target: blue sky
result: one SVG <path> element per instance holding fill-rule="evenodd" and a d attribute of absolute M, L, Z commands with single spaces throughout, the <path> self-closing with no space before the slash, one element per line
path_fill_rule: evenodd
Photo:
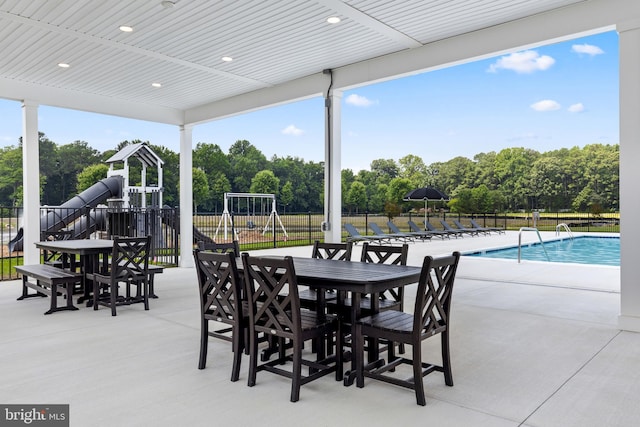
<path fill-rule="evenodd" d="M 397 160 L 409 154 L 421 156 L 426 164 L 459 156 L 471 157 L 480 152 L 498 151 L 508 147 L 528 147 L 542 152 L 565 147 L 582 146 L 593 143 L 615 144 L 619 142 L 618 117 L 618 36 L 614 31 L 551 45 L 345 91 L 342 109 L 342 167 L 354 170 L 368 169 L 372 160 L 381 158 Z M 247 139 L 267 156 L 296 156 L 308 161 L 322 161 L 324 154 L 323 99 L 316 98 L 195 126 L 193 133 L 194 148 L 197 142 L 217 143 L 225 152 L 238 139 Z M 179 151 L 178 127 L 56 108 L 41 106 L 39 110 L 39 128 L 55 143 L 62 145 L 81 139 L 100 151 L 114 148 L 122 140 L 141 139 Z M 0 146 L 16 145 L 21 132 L 20 103 L 0 99 Z"/>

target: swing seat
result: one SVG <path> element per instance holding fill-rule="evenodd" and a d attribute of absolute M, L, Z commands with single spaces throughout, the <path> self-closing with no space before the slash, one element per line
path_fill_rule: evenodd
<path fill-rule="evenodd" d="M 256 227 L 255 223 L 253 221 L 249 220 L 247 222 L 247 228 L 250 230 L 257 228 Z"/>

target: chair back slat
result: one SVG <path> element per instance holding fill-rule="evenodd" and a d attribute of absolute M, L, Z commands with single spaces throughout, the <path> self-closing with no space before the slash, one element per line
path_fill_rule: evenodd
<path fill-rule="evenodd" d="M 350 261 L 351 257 L 353 244 L 352 242 L 340 243 L 323 243 L 317 240 L 315 240 L 312 252 L 312 258 L 321 259 L 333 259 L 337 260 Z"/>
<path fill-rule="evenodd" d="M 233 252 L 237 258 L 240 254 L 239 241 L 235 240 L 231 242 L 220 243 L 216 242 L 211 242 L 197 241 L 197 248 L 201 251 L 217 252 L 220 253 Z"/>
<path fill-rule="evenodd" d="M 142 280 L 147 280 L 148 274 L 148 264 L 150 252 L 150 248 L 151 236 L 141 237 L 123 237 L 115 236 L 112 253 L 111 268 L 111 276 L 113 280 L 122 281 L 129 280 L 133 281 Z"/>
<path fill-rule="evenodd" d="M 361 257 L 361 262 L 397 265 L 406 265 L 408 257 L 408 244 L 404 244 L 401 246 L 379 245 L 373 245 L 368 242 L 364 242 L 363 245 Z M 400 287 L 389 289 L 379 295 L 379 299 L 390 299 L 397 302 L 401 302 L 403 299 L 404 287 Z"/>
<path fill-rule="evenodd" d="M 287 256 L 283 258 L 269 257 L 253 257 L 245 252 L 242 256 L 245 278 L 245 287 L 250 306 L 250 321 L 255 327 L 256 332 L 264 332 L 268 334 L 277 334 L 284 337 L 293 338 L 295 331 L 300 331 L 301 327 L 300 310 L 300 303 L 298 293 L 298 286 L 292 257 Z"/>
<path fill-rule="evenodd" d="M 201 314 L 209 318 L 228 324 L 233 324 L 241 318 L 241 283 L 234 254 L 203 251 L 196 249 L 194 253 L 198 278 Z"/>
<path fill-rule="evenodd" d="M 40 237 L 42 241 L 55 241 L 68 240 L 73 237 L 73 230 L 60 230 L 56 231 L 42 231 Z M 43 262 L 46 264 L 52 264 L 57 262 L 61 263 L 64 268 L 68 267 L 68 263 L 63 254 L 55 250 L 45 249 L 42 250 L 43 256 Z"/>
<path fill-rule="evenodd" d="M 425 257 L 419 282 L 416 297 L 414 312 L 414 325 L 413 330 L 414 334 L 434 335 L 447 329 L 449 325 L 449 317 L 453 287 L 458 264 L 460 256 L 460 252 L 455 252 L 451 255 L 435 259 L 429 256 Z"/>
<path fill-rule="evenodd" d="M 368 242 L 364 242 L 363 245 L 361 258 L 361 262 L 398 265 L 406 265 L 408 257 L 408 245 L 404 244 L 401 246 L 379 245 L 372 245 Z"/>

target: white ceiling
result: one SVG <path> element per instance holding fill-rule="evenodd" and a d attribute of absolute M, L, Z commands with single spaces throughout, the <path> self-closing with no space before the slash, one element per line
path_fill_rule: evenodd
<path fill-rule="evenodd" d="M 178 124 L 197 121 L 230 113 L 234 107 L 218 114 L 215 105 L 231 105 L 239 97 L 252 97 L 257 107 L 262 103 L 256 99 L 314 76 L 321 76 L 324 69 L 357 73 L 348 83 L 364 83 L 403 71 L 418 70 L 423 63 L 410 64 L 406 59 L 384 71 L 358 71 L 358 66 L 400 53 L 421 52 L 439 42 L 531 17 L 544 17 L 550 12 L 586 4 L 605 5 L 603 0 L 275 0 L 175 0 L 170 8 L 157 0 L 0 0 L 0 98 L 29 99 L 41 103 Z M 339 16 L 343 21 L 333 25 L 326 22 L 328 16 Z M 132 26 L 134 31 L 126 34 L 118 29 L 122 25 Z M 609 0 L 624 6 L 638 4 L 625 0 Z M 70 69 L 57 67 L 60 62 L 70 63 Z M 232 56 L 233 62 L 221 61 L 222 56 Z M 162 88 L 151 87 L 152 82 L 161 82 Z M 245 102 L 235 108 L 239 110 L 251 105 Z"/>

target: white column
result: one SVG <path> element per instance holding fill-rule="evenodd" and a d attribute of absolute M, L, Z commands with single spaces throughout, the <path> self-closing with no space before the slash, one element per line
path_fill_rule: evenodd
<path fill-rule="evenodd" d="M 179 263 L 180 267 L 194 267 L 195 265 L 192 254 L 193 250 L 193 217 L 192 208 L 193 204 L 192 183 L 192 125 L 182 125 L 180 128 L 180 191 L 180 254 Z"/>
<path fill-rule="evenodd" d="M 22 102 L 23 124 L 22 140 L 23 168 L 23 229 L 24 233 L 23 244 L 24 264 L 40 264 L 40 252 L 33 243 L 40 240 L 40 190 L 39 157 L 38 112 L 38 104 L 27 100 Z"/>
<path fill-rule="evenodd" d="M 617 324 L 622 329 L 640 332 L 640 264 L 638 260 L 640 253 L 640 223 L 637 216 L 640 211 L 640 195 L 636 186 L 640 179 L 640 116 L 640 24 L 632 28 L 619 28 L 620 83 L 620 208 L 621 226 L 620 230 L 621 242 L 620 288 L 621 309 Z"/>
<path fill-rule="evenodd" d="M 341 112 L 342 91 L 334 90 L 329 93 L 325 101 L 325 162 L 324 205 L 324 220 L 329 226 L 325 228 L 324 237 L 326 242 L 337 243 L 341 241 L 342 226 L 341 221 Z"/>

